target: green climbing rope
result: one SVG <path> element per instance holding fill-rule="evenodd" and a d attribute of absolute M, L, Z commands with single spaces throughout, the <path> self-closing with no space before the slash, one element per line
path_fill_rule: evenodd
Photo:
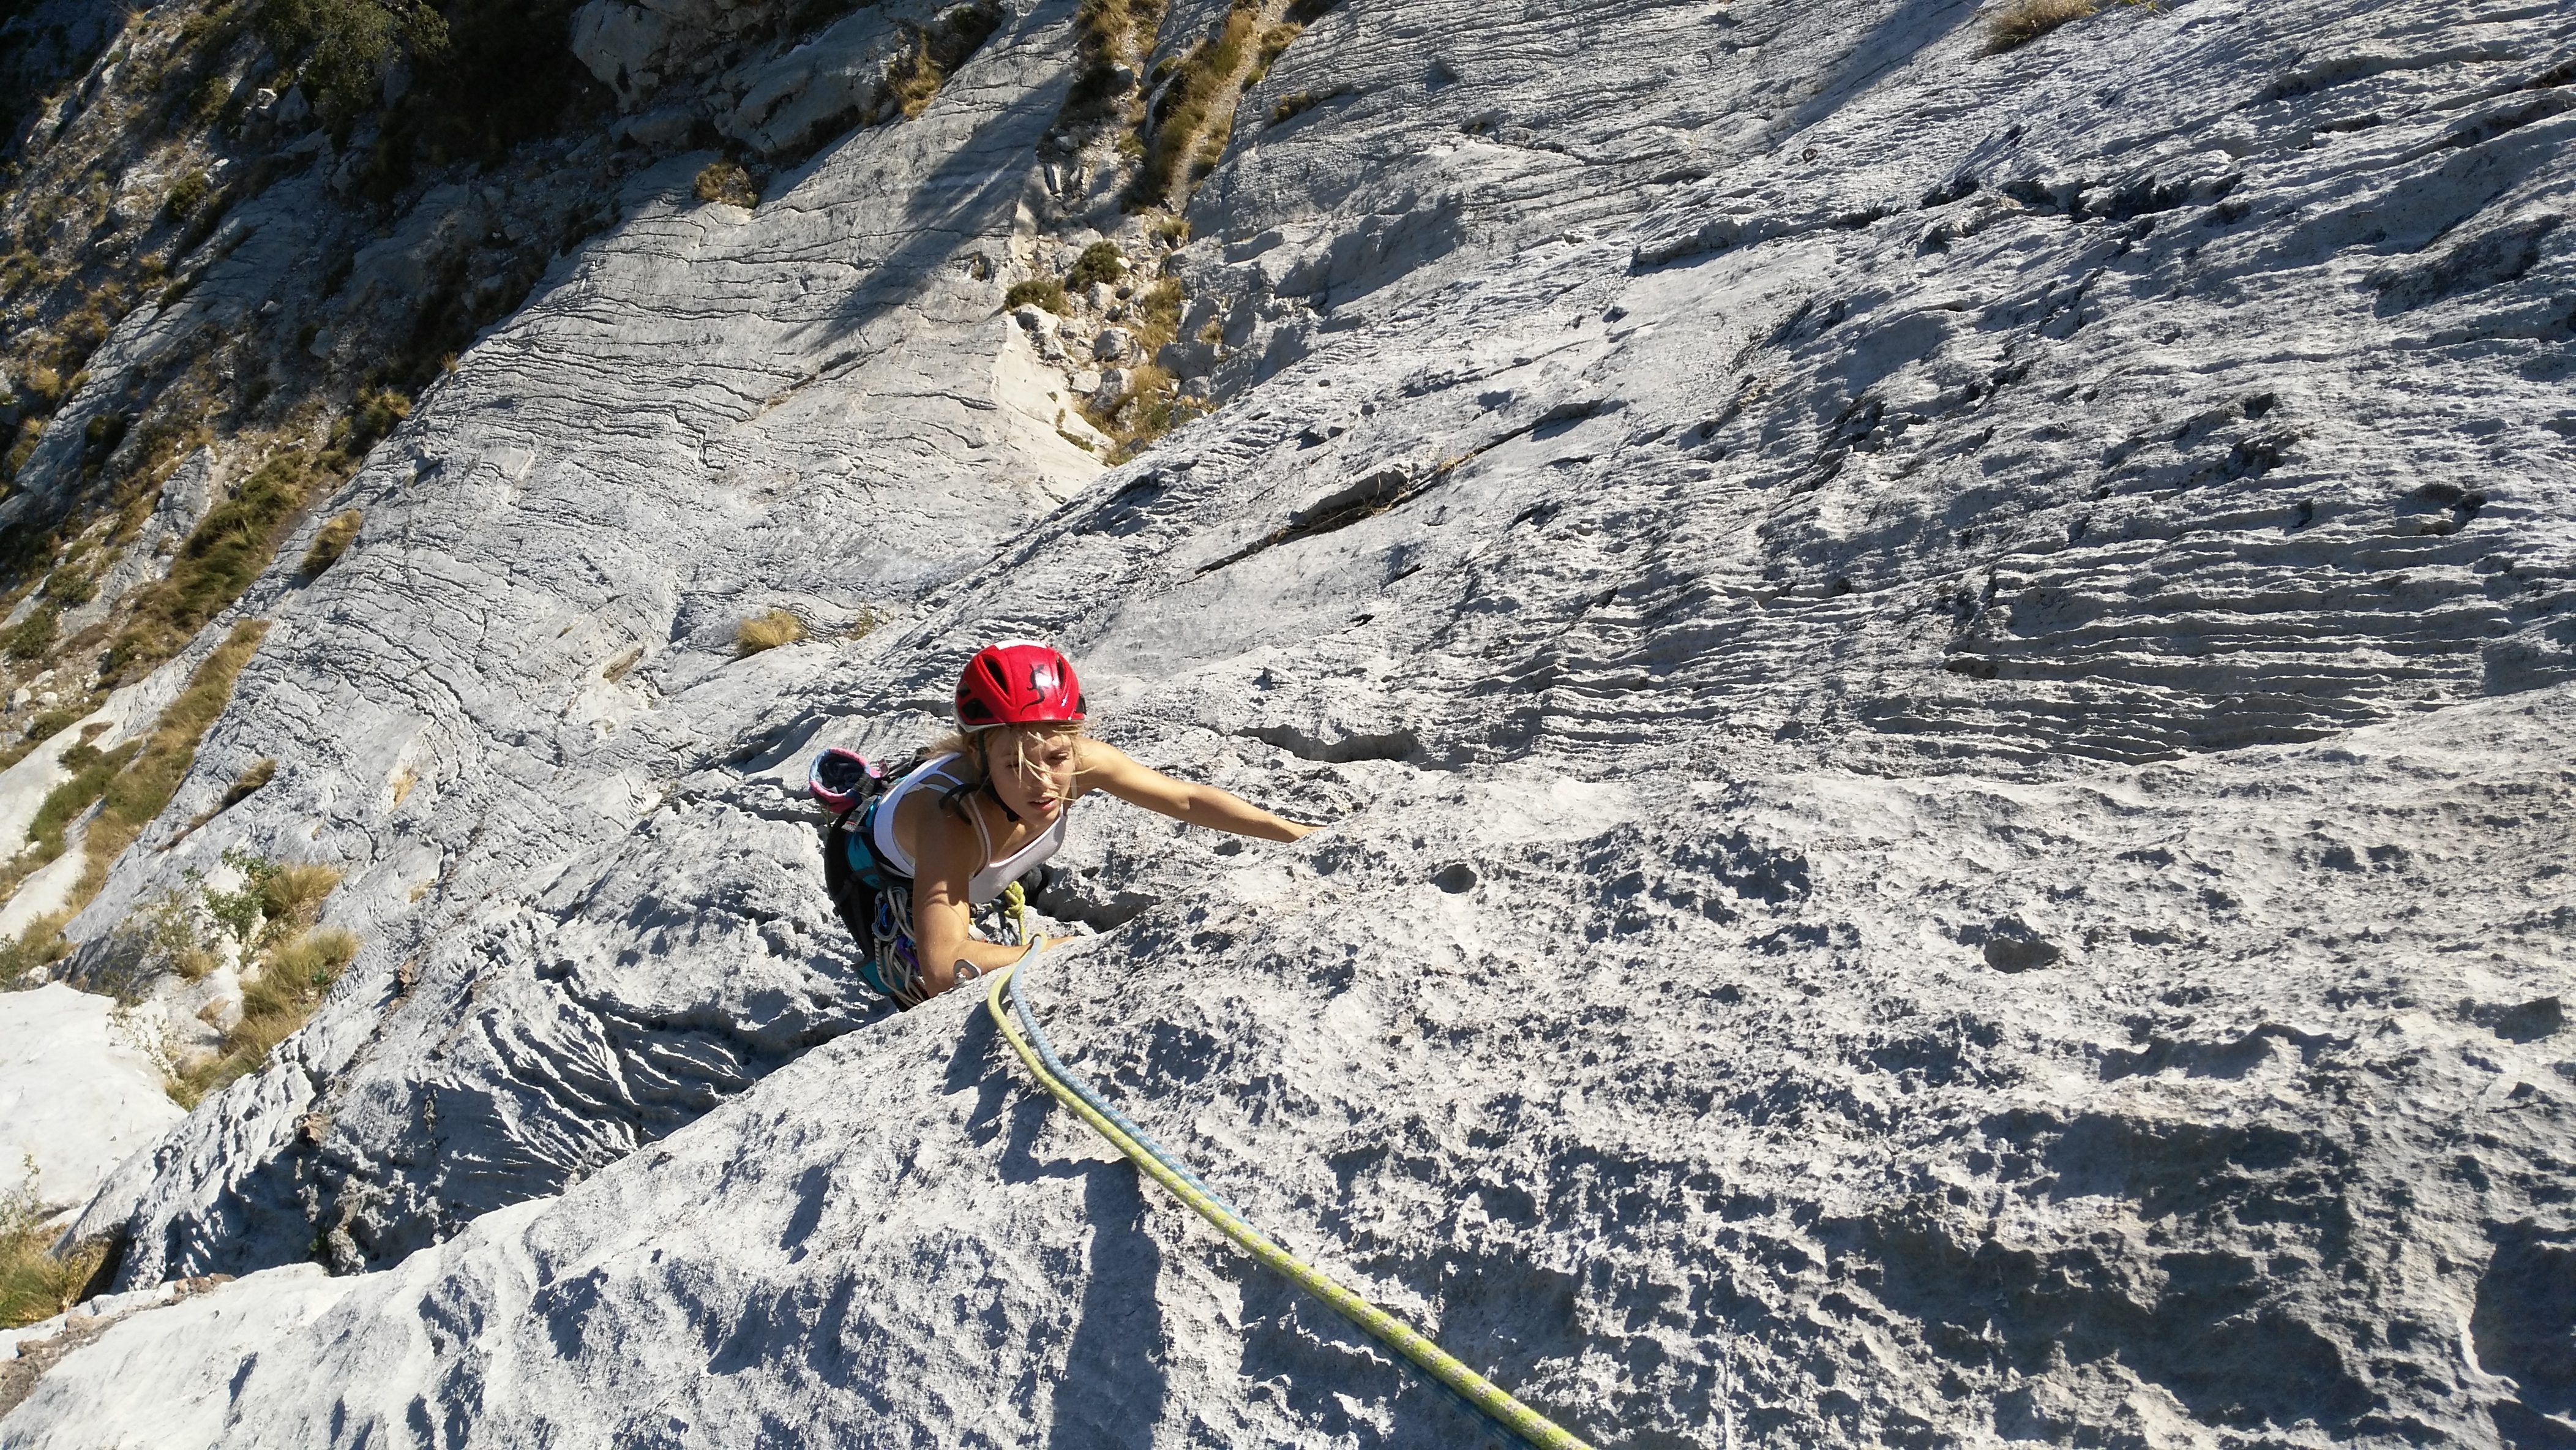
<path fill-rule="evenodd" d="M 1067 1081 L 1073 1076 L 1061 1069 L 1014 982 L 1018 968 L 1038 951 L 1034 949 L 990 978 L 986 1002 L 991 1018 L 1030 1071 L 1051 1094 L 1152 1178 L 1256 1259 L 1330 1306 L 1374 1339 L 1401 1354 L 1458 1397 L 1527 1444 L 1545 1450 L 1590 1450 L 1589 1446 L 1446 1353 L 1430 1339 L 1291 1254 L 1235 1212 L 1185 1168 L 1108 1106 Z M 1001 1004 L 1006 988 L 1028 1029 L 1026 1037 Z"/>

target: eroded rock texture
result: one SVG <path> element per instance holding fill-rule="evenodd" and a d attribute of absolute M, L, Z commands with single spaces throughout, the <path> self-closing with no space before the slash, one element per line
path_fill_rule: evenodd
<path fill-rule="evenodd" d="M 1599 1443 L 2564 1444 L 2572 1436 L 2567 987 L 2576 628 L 2570 614 L 2576 12 L 2498 3 L 2117 6 L 2000 55 L 1969 4 L 1492 7 L 1352 0 L 1313 19 L 1239 108 L 1229 149 L 1191 208 L 1180 371 L 1213 379 L 1224 406 L 1102 477 L 1061 436 L 994 266 L 1069 181 L 1037 155 L 1073 79 L 1072 6 L 1015 9 L 916 121 L 853 132 L 757 207 L 642 206 L 474 350 L 348 487 L 368 536 L 309 588 L 276 577 L 243 605 L 279 620 L 173 816 L 264 755 L 294 767 L 164 858 L 139 849 L 80 928 L 100 932 L 162 877 L 235 841 L 345 859 L 369 953 L 275 1068 L 215 1098 L 100 1195 L 87 1226 L 126 1233 L 125 1284 L 325 1258 L 349 1278 L 259 1277 L 110 1329 L 0 1425 L 6 1444 L 207 1443 L 1459 1444 L 1473 1429 L 1332 1319 L 1241 1263 L 1033 1093 L 962 998 L 889 1018 L 855 984 L 794 786 L 817 743 L 896 752 L 929 732 L 973 643 L 1035 632 L 1082 660 L 1103 733 L 1143 758 L 1336 825 L 1293 849 L 1196 835 L 1106 803 L 1078 815 L 1089 945 L 1037 974 L 1067 1051 L 1259 1220 Z M 875 629 L 731 660 L 734 622 L 779 601 Z"/>

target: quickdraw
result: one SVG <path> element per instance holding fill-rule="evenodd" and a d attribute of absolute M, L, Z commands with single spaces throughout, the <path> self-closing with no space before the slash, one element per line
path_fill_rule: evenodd
<path fill-rule="evenodd" d="M 1291 1254 L 1242 1217 L 1198 1177 L 1145 1134 L 1060 1061 L 1030 1011 L 1026 995 L 1016 984 L 1016 972 L 1038 951 L 1036 947 L 988 979 L 986 1006 L 995 1024 L 1028 1069 L 1049 1092 L 1138 1167 L 1258 1261 L 1286 1277 L 1420 1369 L 1437 1384 L 1525 1445 L 1545 1450 L 1591 1450 L 1588 1445 L 1452 1357 L 1430 1339 Z M 1001 1004 L 1007 989 L 1018 1018 L 1016 1026 Z"/>

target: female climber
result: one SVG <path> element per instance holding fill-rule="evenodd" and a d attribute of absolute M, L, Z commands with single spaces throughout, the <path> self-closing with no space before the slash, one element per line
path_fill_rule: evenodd
<path fill-rule="evenodd" d="M 1011 964 L 1028 949 L 1018 922 L 1021 899 L 1042 889 L 1039 869 L 1064 843 L 1071 804 L 1096 790 L 1188 823 L 1270 840 L 1293 841 L 1315 830 L 1260 809 L 1219 788 L 1166 777 L 1085 733 L 1085 704 L 1074 669 L 1065 655 L 1042 643 L 1010 642 L 983 647 L 968 664 L 954 693 L 957 731 L 891 782 L 855 753 L 832 749 L 816 760 L 808 788 L 837 815 L 825 838 L 825 884 L 863 952 L 861 972 L 868 984 L 906 1009 L 965 980 Z M 975 933 L 979 913 L 989 935 Z"/>

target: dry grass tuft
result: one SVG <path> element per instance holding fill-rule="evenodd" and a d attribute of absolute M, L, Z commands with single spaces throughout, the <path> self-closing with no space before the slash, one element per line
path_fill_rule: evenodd
<path fill-rule="evenodd" d="M 105 789 L 101 809 L 84 838 L 85 871 L 71 898 L 74 905 L 85 905 L 104 884 L 110 865 L 164 809 L 193 764 L 198 741 L 228 704 L 238 675 L 255 653 L 269 628 L 267 621 L 246 621 L 235 626 L 224 643 L 204 660 L 140 746 L 130 768 L 122 770 Z"/>
<path fill-rule="evenodd" d="M 1138 209 L 1150 206 L 1177 207 L 1224 150 L 1231 119 L 1216 115 L 1216 105 L 1245 69 L 1259 35 L 1260 17 L 1257 11 L 1239 8 L 1231 10 L 1215 32 L 1192 49 L 1159 99 L 1151 116 L 1152 138 L 1145 161 L 1133 183 L 1131 205 Z"/>
<path fill-rule="evenodd" d="M 701 202 L 720 203 L 750 209 L 758 206 L 759 196 L 749 173 L 739 163 L 729 159 L 720 159 L 703 168 L 694 178 L 693 191 Z"/>
<path fill-rule="evenodd" d="M 774 608 L 761 615 L 744 621 L 738 626 L 736 638 L 737 658 L 745 657 L 802 640 L 807 632 L 803 621 L 789 609 Z"/>
<path fill-rule="evenodd" d="M 104 1243 L 91 1244 L 59 1258 L 52 1250 L 54 1235 L 43 1228 L 31 1172 L 28 1185 L 0 1203 L 0 1329 L 13 1328 L 45 1320 L 70 1308 L 98 1269 L 106 1251 Z"/>
<path fill-rule="evenodd" d="M 1999 53 L 2020 47 L 2067 23 L 2094 15 L 2098 9 L 2092 0 L 2012 0 L 1990 17 L 1987 22 L 1987 54 Z"/>
<path fill-rule="evenodd" d="M 356 539 L 363 522 L 362 511 L 351 509 L 333 518 L 318 530 L 299 567 L 299 572 L 308 580 L 319 576 L 337 562 Z"/>
<path fill-rule="evenodd" d="M 266 786 L 274 778 L 277 762 L 272 758 L 261 758 L 244 770 L 217 804 L 193 816 L 180 832 L 156 849 L 166 853 L 202 826 Z"/>

